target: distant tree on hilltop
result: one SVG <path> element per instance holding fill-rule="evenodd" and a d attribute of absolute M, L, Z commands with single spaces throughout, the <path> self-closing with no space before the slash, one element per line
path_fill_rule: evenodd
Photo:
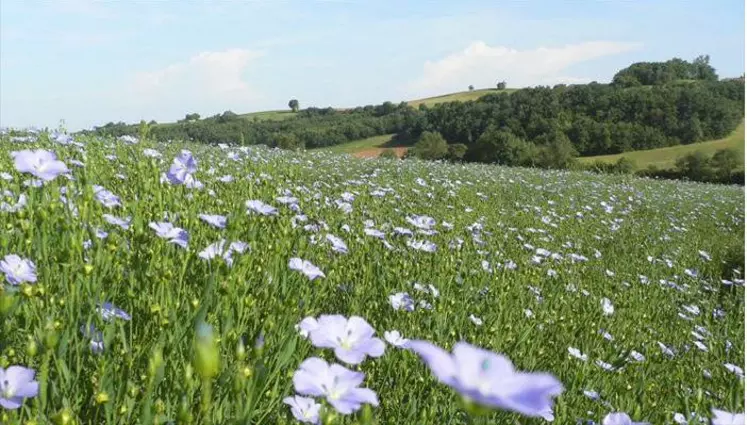
<path fill-rule="evenodd" d="M 288 103 L 289 109 L 290 107 L 293 112 L 298 112 L 299 108 L 299 101 L 296 99 L 291 99 Z"/>

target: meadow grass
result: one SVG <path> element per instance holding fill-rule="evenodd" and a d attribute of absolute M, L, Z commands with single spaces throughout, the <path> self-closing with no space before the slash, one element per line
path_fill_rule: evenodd
<path fill-rule="evenodd" d="M 273 121 L 278 121 L 283 120 L 294 117 L 295 113 L 289 110 L 276 110 L 272 111 L 265 111 L 241 114 L 239 116 L 246 119 L 256 119 L 262 121 L 266 120 Z"/>
<path fill-rule="evenodd" d="M 661 169 L 669 169 L 674 167 L 678 158 L 698 151 L 708 155 L 712 155 L 718 151 L 724 149 L 733 149 L 737 151 L 740 157 L 744 157 L 745 147 L 745 125 L 743 120 L 736 129 L 729 135 L 722 139 L 714 140 L 691 144 L 674 146 L 656 149 L 626 152 L 621 154 L 584 157 L 579 158 L 580 162 L 589 164 L 599 161 L 607 163 L 613 163 L 624 157 L 634 161 L 637 169 L 644 169 L 650 166 L 654 166 Z M 740 167 L 744 167 L 743 163 Z"/>
<path fill-rule="evenodd" d="M 415 100 L 407 101 L 408 105 L 412 106 L 416 108 L 422 104 L 429 107 L 442 103 L 456 101 L 463 102 L 476 100 L 485 95 L 493 93 L 499 93 L 503 92 L 507 93 L 511 93 L 519 89 L 508 88 L 501 90 L 491 88 L 486 89 L 478 89 L 471 91 L 466 91 L 453 93 Z"/>
<path fill-rule="evenodd" d="M 13 253 L 36 263 L 37 282 L 14 285 L 6 281 L 0 294 L 0 367 L 22 365 L 36 370 L 40 393 L 16 410 L 0 410 L 2 424 L 128 424 L 139 423 L 254 424 L 296 424 L 282 398 L 294 395 L 292 375 L 302 361 L 312 355 L 334 361 L 333 351 L 316 348 L 294 328 L 304 317 L 325 314 L 357 315 L 370 322 L 380 338 L 386 330 L 399 330 L 405 338 L 428 340 L 448 350 L 460 340 L 509 356 L 518 370 L 549 372 L 566 387 L 553 408 L 556 424 L 600 419 L 610 411 L 626 411 L 636 420 L 659 424 L 672 423 L 675 412 L 696 419 L 710 416 L 710 408 L 744 412 L 744 382 L 724 364 L 744 365 L 744 291 L 732 270 L 734 250 L 744 249 L 744 188 L 568 172 L 374 159 L 360 160 L 327 152 L 293 153 L 254 147 L 137 143 L 80 137 L 77 144 L 56 145 L 43 135 L 31 143 L 0 138 L 0 187 L 5 204 L 0 205 L 0 259 Z M 352 368 L 366 373 L 364 385 L 378 393 L 380 404 L 371 411 L 378 424 L 539 424 L 545 421 L 503 411 L 468 418 L 457 393 L 437 381 L 413 352 L 388 345 L 385 354 Z M 10 152 L 34 148 L 53 150 L 72 172 L 40 185 L 16 170 Z M 198 163 L 194 177 L 205 187 L 192 189 L 161 179 L 182 149 L 189 149 Z M 204 322 L 212 327 L 220 357 L 208 363 L 196 354 L 196 324 Z M 247 242 L 249 249 L 231 260 L 200 258 L 204 248 L 220 240 Z M 158 237 L 149 224 L 165 220 L 185 230 L 190 235 L 186 249 Z M 294 256 L 314 263 L 326 276 L 311 280 L 288 266 Z M 96 307 L 107 300 L 131 315 L 131 320 L 105 320 Z M 393 309 L 389 296 L 407 291 L 417 304 L 413 312 Z M 259 200 L 278 208 L 278 215 L 247 213 L 246 200 Z M 121 205 L 104 206 L 92 187 L 99 184 L 117 196 Z M 406 218 L 422 214 L 436 219 L 430 230 L 417 229 Z M 336 416 L 330 424 L 372 423 L 365 415 Z M 342 237 L 349 249 L 346 255 L 332 250 L 326 234 Z M 201 213 L 227 216 L 224 230 L 198 218 Z M 132 219 L 127 229 L 111 224 L 103 214 Z M 433 242 L 435 253 L 414 249 L 411 240 Z M 279 196 L 296 196 L 295 207 L 279 203 Z M 568 355 L 570 346 L 587 355 L 586 361 Z M 416 289 L 415 282 L 434 285 L 438 292 Z M 398 236 L 394 227 L 410 228 L 414 236 Z M 603 313 L 605 297 L 615 306 L 612 314 Z M 145 149 L 156 149 L 163 158 L 147 157 Z M 92 325 L 102 337 L 80 331 Z M 371 228 L 383 232 L 383 240 L 372 235 Z"/>
<path fill-rule="evenodd" d="M 387 134 L 385 135 L 375 136 L 368 138 L 342 144 L 321 148 L 319 150 L 337 153 L 355 153 L 359 151 L 374 148 L 379 148 L 386 147 L 392 140 L 394 134 Z"/>

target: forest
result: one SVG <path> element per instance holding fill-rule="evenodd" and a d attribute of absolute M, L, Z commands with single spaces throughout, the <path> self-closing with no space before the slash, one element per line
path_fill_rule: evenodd
<path fill-rule="evenodd" d="M 736 128 L 744 116 L 744 78 L 719 79 L 707 56 L 701 56 L 690 62 L 677 58 L 664 62 L 637 62 L 616 73 L 609 84 L 596 83 L 525 88 L 510 93 L 498 91 L 484 96 L 475 101 L 441 103 L 431 107 L 412 108 L 405 103 L 395 104 L 390 102 L 351 109 L 315 108 L 300 109 L 289 119 L 273 121 L 244 118 L 230 111 L 203 119 L 195 119 L 197 114 L 189 114 L 180 122 L 160 125 L 152 122 L 148 127 L 150 137 L 162 140 L 190 140 L 213 144 L 220 143 L 262 144 L 290 149 L 324 147 L 384 134 L 396 134 L 395 139 L 399 144 L 412 145 L 424 139 L 410 154 L 428 159 L 444 159 L 551 168 L 568 168 L 576 156 L 592 156 L 686 144 L 724 137 Z M 138 135 L 144 126 L 110 123 L 92 130 L 96 134 L 113 136 Z"/>

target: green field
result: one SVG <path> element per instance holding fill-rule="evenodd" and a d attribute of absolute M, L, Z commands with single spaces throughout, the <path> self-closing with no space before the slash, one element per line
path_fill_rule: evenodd
<path fill-rule="evenodd" d="M 471 91 L 458 92 L 439 96 L 407 101 L 410 106 L 417 107 L 421 104 L 424 104 L 429 107 L 441 103 L 456 101 L 469 101 L 476 100 L 481 97 L 493 93 L 499 93 L 501 92 L 510 93 L 519 89 L 510 88 L 499 90 L 490 88 L 488 89 L 479 89 Z"/>
<path fill-rule="evenodd" d="M 248 119 L 266 120 L 270 120 L 277 121 L 287 119 L 296 115 L 290 110 L 275 110 L 273 111 L 264 111 L 244 114 L 240 114 L 240 117 Z"/>
<path fill-rule="evenodd" d="M 742 156 L 744 156 L 745 146 L 745 123 L 743 121 L 732 134 L 722 139 L 697 143 L 686 145 L 681 145 L 657 149 L 627 152 L 622 154 L 587 157 L 580 158 L 580 162 L 589 164 L 598 161 L 609 163 L 613 163 L 624 157 L 634 161 L 637 169 L 644 169 L 650 166 L 654 166 L 661 169 L 666 169 L 674 167 L 675 163 L 678 158 L 697 151 L 710 155 L 719 150 L 729 148 L 738 150 Z"/>
<path fill-rule="evenodd" d="M 354 153 L 373 148 L 383 148 L 391 141 L 394 134 L 376 136 L 348 143 L 321 148 L 317 150 L 341 153 Z"/>
<path fill-rule="evenodd" d="M 543 424 L 552 417 L 558 425 L 598 422 L 611 411 L 627 412 L 637 421 L 668 425 L 676 413 L 700 423 L 715 409 L 744 412 L 744 382 L 734 365 L 744 365 L 743 188 L 642 179 L 628 176 L 419 161 L 362 160 L 321 151 L 295 152 L 250 146 L 141 142 L 78 136 L 75 144 L 52 141 L 43 135 L 37 139 L 0 136 L 0 340 L 0 418 L 2 425 L 129 424 L 296 424 L 285 398 L 303 394 L 328 417 L 319 423 L 339 425 L 437 424 L 442 425 Z M 461 394 L 493 408 L 480 414 Z M 339 403 L 341 397 L 370 404 L 370 410 Z M 427 342 L 454 354 L 425 350 Z M 337 366 L 332 371 L 316 357 Z"/>

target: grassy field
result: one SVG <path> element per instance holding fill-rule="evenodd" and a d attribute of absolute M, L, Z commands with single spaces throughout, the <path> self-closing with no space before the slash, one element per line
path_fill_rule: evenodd
<path fill-rule="evenodd" d="M 414 161 L 362 160 L 321 151 L 293 152 L 263 148 L 85 138 L 51 141 L 43 134 L 35 139 L 0 137 L 0 424 L 294 424 L 297 418 L 328 424 L 486 424 L 599 423 L 610 411 L 628 412 L 634 420 L 667 425 L 678 415 L 705 424 L 712 408 L 744 412 L 744 340 L 745 331 L 743 274 L 744 188 L 640 179 L 624 176 Z"/>
<path fill-rule="evenodd" d="M 624 157 L 635 161 L 636 169 L 643 169 L 649 166 L 654 166 L 658 168 L 672 168 L 679 157 L 698 151 L 711 155 L 717 151 L 723 149 L 731 148 L 739 151 L 741 156 L 744 156 L 745 146 L 745 125 L 743 121 L 732 134 L 722 139 L 686 145 L 675 146 L 657 149 L 627 152 L 622 154 L 597 156 L 591 157 L 583 157 L 579 160 L 585 163 L 592 163 L 598 161 L 609 163 L 613 163 Z"/>
<path fill-rule="evenodd" d="M 269 120 L 277 121 L 287 119 L 296 115 L 290 110 L 276 110 L 274 111 L 265 111 L 243 114 L 240 115 L 240 117 L 248 119 Z"/>
<path fill-rule="evenodd" d="M 376 136 L 348 143 L 321 148 L 318 150 L 339 153 L 353 153 L 374 148 L 384 148 L 386 144 L 390 143 L 394 134 L 389 134 L 387 135 Z"/>
<path fill-rule="evenodd" d="M 420 104 L 424 104 L 429 107 L 440 103 L 455 101 L 465 101 L 476 100 L 481 97 L 488 94 L 503 92 L 510 93 L 519 89 L 508 88 L 503 90 L 491 89 L 479 89 L 471 91 L 458 92 L 434 97 L 408 101 L 408 104 L 414 107 L 418 107 Z"/>

